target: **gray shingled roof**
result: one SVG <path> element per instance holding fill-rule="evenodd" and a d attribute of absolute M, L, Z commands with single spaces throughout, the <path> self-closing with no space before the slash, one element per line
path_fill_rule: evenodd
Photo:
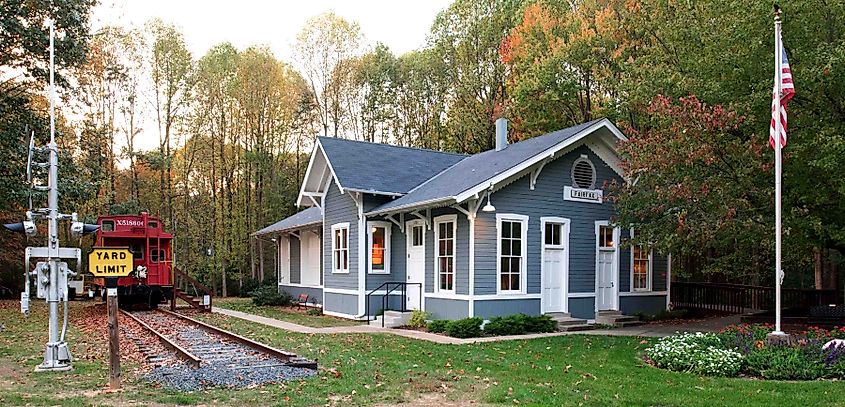
<path fill-rule="evenodd" d="M 327 137 L 319 137 L 319 141 L 341 186 L 346 189 L 368 192 L 394 194 L 399 195 L 404 194 L 451 166 L 467 157 L 466 155 L 421 149 Z"/>
<path fill-rule="evenodd" d="M 254 235 L 266 235 L 281 232 L 298 228 L 315 224 L 320 224 L 322 221 L 322 213 L 318 207 L 311 207 L 306 209 L 255 232 Z"/>
<path fill-rule="evenodd" d="M 603 119 L 596 120 L 511 144 L 499 151 L 491 150 L 468 157 L 452 166 L 427 182 L 422 184 L 407 194 L 372 210 L 368 213 L 383 213 L 393 209 L 443 201 L 448 201 L 459 194 L 481 184 L 569 138 Z"/>

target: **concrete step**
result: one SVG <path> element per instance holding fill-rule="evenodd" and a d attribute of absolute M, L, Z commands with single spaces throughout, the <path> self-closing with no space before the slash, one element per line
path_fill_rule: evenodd
<path fill-rule="evenodd" d="M 599 311 L 596 316 L 595 324 L 608 325 L 616 327 L 633 326 L 641 324 L 638 317 L 634 316 L 625 315 L 618 311 Z"/>
<path fill-rule="evenodd" d="M 375 326 L 382 326 L 382 320 L 384 320 L 384 327 L 397 327 L 407 325 L 410 320 L 412 312 L 389 311 L 384 312 L 383 316 L 377 316 L 374 320 L 370 322 L 370 325 Z"/>
<path fill-rule="evenodd" d="M 564 313 L 549 313 L 545 315 L 550 316 L 553 320 L 557 322 L 557 326 L 560 328 L 567 326 L 583 325 L 587 324 L 587 320 L 578 318 L 574 318 L 568 313 Z"/>

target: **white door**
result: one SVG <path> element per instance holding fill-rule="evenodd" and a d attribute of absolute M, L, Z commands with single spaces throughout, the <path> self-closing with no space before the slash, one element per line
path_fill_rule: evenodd
<path fill-rule="evenodd" d="M 423 306 L 421 294 L 425 279 L 425 228 L 422 220 L 413 220 L 406 223 L 405 233 L 407 245 L 407 252 L 406 281 L 409 283 L 415 283 L 407 285 L 406 300 L 406 305 L 407 309 L 422 309 Z"/>
<path fill-rule="evenodd" d="M 615 229 L 606 225 L 597 225 L 597 246 L 596 279 L 596 304 L 597 310 L 611 310 L 616 309 L 616 259 L 618 234 Z"/>
<path fill-rule="evenodd" d="M 305 286 L 320 286 L 320 239 L 318 235 L 310 231 L 300 231 L 300 259 L 301 263 L 300 270 L 300 283 Z"/>
<path fill-rule="evenodd" d="M 598 262 L 598 290 L 596 299 L 598 310 L 609 310 L 614 308 L 614 280 L 613 282 L 614 251 L 600 250 Z"/>
<path fill-rule="evenodd" d="M 543 242 L 542 291 L 543 313 L 558 312 L 567 312 L 568 307 L 567 298 L 569 248 L 568 246 L 569 224 L 568 219 L 558 218 L 542 218 Z"/>

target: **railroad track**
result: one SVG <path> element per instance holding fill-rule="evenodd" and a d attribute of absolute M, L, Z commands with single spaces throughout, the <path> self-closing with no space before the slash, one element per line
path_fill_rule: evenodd
<path fill-rule="evenodd" d="M 299 357 L 295 354 L 277 349 L 183 315 L 164 310 L 123 312 L 159 340 L 161 346 L 138 346 L 146 354 L 147 360 L 157 366 L 153 373 L 162 381 L 175 387 L 195 388 L 210 385 L 234 386 L 266 383 L 313 375 L 317 368 L 316 362 Z"/>

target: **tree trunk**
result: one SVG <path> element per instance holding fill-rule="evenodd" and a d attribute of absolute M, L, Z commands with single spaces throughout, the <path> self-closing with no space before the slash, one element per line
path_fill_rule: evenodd
<path fill-rule="evenodd" d="M 824 288 L 823 279 L 823 270 L 824 260 L 822 255 L 822 251 L 820 247 L 813 247 L 814 269 L 814 285 L 816 290 L 820 290 Z"/>

